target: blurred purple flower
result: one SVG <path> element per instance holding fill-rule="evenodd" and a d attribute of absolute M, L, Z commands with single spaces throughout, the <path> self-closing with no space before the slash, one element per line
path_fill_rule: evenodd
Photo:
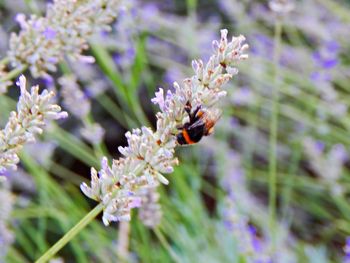
<path fill-rule="evenodd" d="M 343 263 L 350 263 L 350 238 L 349 235 L 346 239 L 346 243 L 343 249 L 345 254 L 343 261 Z"/>
<path fill-rule="evenodd" d="M 129 206 L 131 208 L 136 208 L 141 207 L 142 203 L 142 199 L 140 197 L 136 197 L 133 199 L 132 200 Z"/>
<path fill-rule="evenodd" d="M 315 144 L 315 149 L 320 153 L 318 154 L 322 154 L 325 148 L 325 144 L 321 141 L 316 141 Z"/>
<path fill-rule="evenodd" d="M 248 105 L 254 103 L 255 99 L 255 96 L 253 92 L 247 87 L 242 87 L 235 90 L 235 91 L 232 95 L 232 100 L 233 104 L 240 106 Z"/>
<path fill-rule="evenodd" d="M 256 33 L 252 35 L 250 44 L 252 49 L 252 52 L 257 55 L 258 55 L 267 59 L 272 59 L 273 49 L 273 40 L 268 36 L 261 33 Z"/>
<path fill-rule="evenodd" d="M 42 78 L 42 80 L 45 86 L 49 86 L 50 87 L 54 85 L 54 80 L 52 76 L 48 75 L 46 75 L 46 76 Z"/>
<path fill-rule="evenodd" d="M 159 11 L 159 9 L 156 3 L 148 3 L 148 4 L 143 5 L 141 15 L 143 19 L 148 20 L 149 20 L 155 16 L 158 15 Z"/>
<path fill-rule="evenodd" d="M 252 225 L 248 225 L 248 231 L 250 234 L 252 238 L 252 245 L 254 249 L 256 252 L 260 252 L 262 248 L 261 245 L 261 244 L 257 236 L 257 232 L 255 227 Z"/>
<path fill-rule="evenodd" d="M 241 125 L 239 125 L 239 120 L 237 118 L 233 117 L 230 119 L 230 125 L 233 127 L 231 128 L 236 128 Z"/>
<path fill-rule="evenodd" d="M 119 52 L 113 55 L 113 59 L 116 64 L 121 67 L 124 68 L 124 67 L 132 64 L 134 60 L 136 53 L 135 48 L 132 46 L 131 45 L 132 43 L 130 42 L 130 46 L 125 50 L 121 52 Z"/>
<path fill-rule="evenodd" d="M 229 231 L 233 231 L 233 226 L 232 222 L 228 219 L 224 219 L 223 222 L 225 228 Z"/>
<path fill-rule="evenodd" d="M 166 83 L 172 84 L 175 80 L 179 79 L 183 79 L 185 75 L 181 71 L 178 67 L 173 66 L 168 68 L 167 69 L 164 75 L 163 80 Z"/>
<path fill-rule="evenodd" d="M 330 157 L 335 160 L 337 160 L 341 163 L 345 162 L 348 157 L 348 154 L 344 146 L 345 145 L 339 144 L 335 144 L 330 151 Z"/>
<path fill-rule="evenodd" d="M 323 89 L 325 89 L 325 85 L 330 85 L 333 78 L 331 70 L 335 68 L 338 64 L 339 60 L 338 56 L 340 51 L 340 46 L 337 41 L 331 40 L 333 41 L 327 41 L 316 51 L 312 55 L 315 70 L 310 75 L 310 80 L 314 82 L 321 90 L 321 92 L 326 92 L 328 91 Z M 324 97 L 329 100 L 330 97 L 327 95 Z"/>
<path fill-rule="evenodd" d="M 109 37 L 110 33 L 109 31 L 105 30 L 101 30 L 100 32 L 100 36 L 103 38 Z"/>
<path fill-rule="evenodd" d="M 327 41 L 326 45 L 325 45 L 328 51 L 334 53 L 338 53 L 340 51 L 340 47 L 339 43 L 333 40 L 328 42 Z"/>
<path fill-rule="evenodd" d="M 49 27 L 48 27 L 44 30 L 43 34 L 46 38 L 47 40 L 51 40 L 55 38 L 57 34 L 57 32 L 53 29 Z"/>

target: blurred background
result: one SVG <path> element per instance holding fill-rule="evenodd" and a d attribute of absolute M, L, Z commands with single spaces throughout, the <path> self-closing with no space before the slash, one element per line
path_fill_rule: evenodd
<path fill-rule="evenodd" d="M 350 11 L 350 1 L 317 0 L 285 1 L 224 0 L 150 1 L 133 0 L 125 1 L 111 32 L 103 31 L 89 39 L 90 49 L 86 54 L 94 56 L 97 63 L 91 64 L 66 60 L 51 77 L 35 79 L 25 73 L 30 82 L 56 91 L 58 103 L 71 114 L 69 118 L 49 127 L 49 131 L 34 144 L 26 146 L 21 155 L 21 164 L 17 172 L 6 172 L 7 181 L 0 189 L 0 262 L 32 262 L 41 255 L 96 205 L 80 192 L 79 184 L 90 180 L 90 166 L 98 167 L 103 154 L 108 154 L 109 158 L 118 158 L 118 145 L 126 146 L 125 131 L 145 125 L 154 129 L 156 108 L 150 101 L 159 87 L 169 90 L 174 82 L 192 76 L 191 60 L 201 58 L 206 62 L 213 52 L 211 42 L 220 37 L 220 29 L 228 28 L 229 36 L 243 34 L 249 45 L 249 59 L 238 65 L 240 73 L 225 86 L 228 95 L 221 103 L 223 115 L 216 125 L 214 134 L 193 146 L 176 148 L 180 164 L 168 178 L 170 182 L 169 186 L 161 186 L 152 206 L 146 216 L 135 210 L 130 226 L 129 254 L 122 260 L 118 259 L 118 223 L 106 228 L 100 220 L 95 220 L 58 254 L 54 262 L 329 262 L 348 262 L 350 255 L 350 238 L 347 246 L 347 238 L 350 234 L 350 161 L 349 156 L 350 136 Z M 48 1 L 30 0 L 0 0 L 0 58 L 6 57 L 10 32 L 18 32 L 19 28 L 14 18 L 18 13 L 31 14 L 44 14 Z M 269 218 L 269 197 L 271 186 L 271 124 L 274 113 L 277 119 L 276 221 L 271 225 Z M 18 96 L 18 88 L 1 95 L 0 124 L 4 126 Z M 145 220 L 160 220 L 160 225 L 149 228 Z"/>

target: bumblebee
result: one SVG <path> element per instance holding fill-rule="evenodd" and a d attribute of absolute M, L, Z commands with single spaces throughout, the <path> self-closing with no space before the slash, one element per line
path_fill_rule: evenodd
<path fill-rule="evenodd" d="M 220 117 L 220 110 L 215 110 L 211 111 L 205 110 L 200 106 L 196 107 L 196 108 L 192 113 L 192 107 L 189 102 L 185 105 L 185 110 L 189 116 L 189 121 L 179 128 L 180 132 L 177 135 L 177 141 L 180 145 L 193 144 L 199 142 L 203 136 L 208 136 L 213 132 L 215 124 Z"/>

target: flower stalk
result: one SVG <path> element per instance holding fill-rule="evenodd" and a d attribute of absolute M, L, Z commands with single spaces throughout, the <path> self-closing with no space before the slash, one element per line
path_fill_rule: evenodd
<path fill-rule="evenodd" d="M 274 50 L 273 62 L 274 64 L 274 79 L 272 103 L 272 112 L 270 124 L 269 152 L 269 224 L 273 242 L 276 239 L 275 234 L 276 214 L 277 198 L 277 145 L 278 123 L 279 105 L 279 91 L 278 70 L 281 47 L 282 22 L 278 16 L 275 25 Z"/>
<path fill-rule="evenodd" d="M 34 262 L 39 263 L 43 263 L 47 262 L 62 248 L 71 240 L 100 213 L 101 213 L 103 209 L 103 205 L 104 204 L 100 203 L 83 218 L 70 230 L 54 245 L 36 261 Z"/>

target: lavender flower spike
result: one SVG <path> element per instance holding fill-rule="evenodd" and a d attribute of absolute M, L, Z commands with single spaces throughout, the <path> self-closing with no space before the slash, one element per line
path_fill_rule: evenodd
<path fill-rule="evenodd" d="M 65 55 L 74 60 L 78 59 L 87 62 L 94 62 L 93 57 L 82 56 L 82 52 L 88 48 L 88 40 L 93 34 L 103 30 L 111 30 L 109 25 L 116 17 L 120 7 L 120 0 L 86 0 L 82 1 L 70 0 L 54 0 L 53 3 L 49 3 L 45 17 L 38 17 L 34 14 L 26 21 L 24 14 L 18 14 L 16 18 L 22 30 L 18 34 L 12 33 L 9 44 L 10 48 L 8 55 L 13 67 L 28 65 L 32 75 L 36 78 L 40 76 L 44 77 L 48 75 L 48 71 L 55 71 L 57 63 L 63 59 Z"/>
<path fill-rule="evenodd" d="M 269 2 L 269 6 L 271 10 L 277 14 L 284 15 L 282 14 L 286 14 L 292 11 L 295 7 L 294 0 L 272 0 L 270 1 Z"/>
<path fill-rule="evenodd" d="M 54 93 L 45 90 L 39 95 L 39 87 L 35 86 L 31 88 L 31 92 L 28 92 L 26 88 L 26 78 L 22 75 L 17 83 L 20 88 L 21 94 L 17 106 L 17 111 L 11 112 L 10 117 L 4 129 L 0 130 L 0 175 L 8 168 L 16 169 L 16 166 L 19 161 L 19 158 L 17 154 L 24 144 L 35 141 L 35 136 L 42 133 L 46 121 L 51 120 L 55 120 L 66 117 L 68 116 L 66 112 L 62 112 L 59 106 L 51 103 L 51 99 L 54 97 Z"/>
<path fill-rule="evenodd" d="M 178 164 L 178 160 L 174 156 L 175 147 L 178 145 L 176 135 L 179 131 L 178 127 L 189 120 L 185 109 L 189 104 L 194 108 L 200 106 L 210 113 L 216 113 L 220 111 L 217 105 L 220 99 L 226 95 L 226 91 L 222 90 L 222 86 L 230 80 L 238 71 L 234 66 L 240 61 L 248 57 L 244 52 L 248 47 L 243 36 L 233 37 L 231 41 L 227 40 L 227 29 L 222 29 L 221 34 L 221 40 L 213 42 L 214 52 L 205 66 L 201 60 L 197 60 L 192 63 L 195 75 L 184 80 L 182 84 L 174 83 L 174 92 L 168 91 L 165 96 L 161 88 L 152 102 L 159 105 L 161 111 L 156 114 L 157 120 L 157 129 L 154 133 L 150 128 L 144 127 L 125 133 L 129 146 L 117 148 L 124 157 L 113 161 L 112 167 L 108 166 L 106 157 L 102 161 L 102 168 L 98 173 L 92 168 L 92 181 L 90 187 L 85 184 L 81 184 L 81 190 L 89 197 L 105 204 L 103 220 L 106 225 L 111 221 L 130 220 L 130 212 L 132 208 L 147 205 L 147 202 L 142 202 L 149 191 L 154 191 L 160 183 L 169 184 L 164 175 L 173 172 L 173 167 Z M 152 196 L 152 202 L 156 211 L 157 196 Z M 153 225 L 147 215 L 147 225 Z M 153 220 L 159 222 L 159 217 Z M 158 211 L 157 216 L 161 214 Z"/>

